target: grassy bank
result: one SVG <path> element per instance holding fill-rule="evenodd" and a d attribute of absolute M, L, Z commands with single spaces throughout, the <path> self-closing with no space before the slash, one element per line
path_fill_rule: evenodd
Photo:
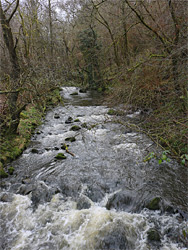
<path fill-rule="evenodd" d="M 55 106 L 62 102 L 62 100 L 60 95 L 60 91 L 58 88 L 53 90 L 46 96 L 45 101 L 42 102 L 42 104 L 36 103 L 31 104 L 27 105 L 27 106 L 24 111 L 21 112 L 20 117 L 20 121 L 17 132 L 16 134 L 9 134 L 5 132 L 1 137 L 0 140 L 0 178 L 3 178 L 8 177 L 8 174 L 12 174 L 14 170 L 13 168 L 9 168 L 6 172 L 3 167 L 4 166 L 14 160 L 19 156 L 20 156 L 24 149 L 26 148 L 29 141 L 36 127 L 41 124 L 43 118 L 47 109 Z"/>

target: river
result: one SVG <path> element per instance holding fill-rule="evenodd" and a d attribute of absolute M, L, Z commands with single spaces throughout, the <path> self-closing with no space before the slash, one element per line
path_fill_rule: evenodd
<path fill-rule="evenodd" d="M 80 93 L 77 87 L 62 87 L 62 95 L 66 104 L 48 111 L 42 125 L 37 128 L 28 147 L 18 159 L 11 163 L 15 170 L 14 174 L 5 180 L 1 181 L 0 190 L 0 249 L 5 250 L 91 250 L 125 249 L 130 250 L 187 250 L 188 229 L 187 220 L 188 211 L 187 204 L 187 169 L 174 161 L 158 163 L 155 158 L 144 162 L 145 156 L 150 152 L 160 151 L 146 135 L 137 132 L 117 122 L 117 117 L 108 114 L 109 108 L 100 104 L 98 97 L 95 92 Z M 134 121 L 135 117 L 139 117 L 139 111 L 131 114 L 127 114 L 120 118 L 126 121 Z M 66 159 L 56 159 L 57 153 L 63 153 Z M 152 201 L 156 206 L 151 207 Z"/>

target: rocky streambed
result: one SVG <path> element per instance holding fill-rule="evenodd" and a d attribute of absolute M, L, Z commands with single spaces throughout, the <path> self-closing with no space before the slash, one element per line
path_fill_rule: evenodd
<path fill-rule="evenodd" d="M 137 133 L 117 122 L 115 116 L 109 114 L 109 107 L 99 105 L 98 97 L 95 92 L 80 93 L 76 87 L 63 87 L 61 93 L 65 101 L 65 106 L 59 106 L 48 112 L 42 125 L 38 127 L 29 146 L 19 158 L 11 164 L 15 170 L 14 175 L 1 182 L 0 207 L 0 249 L 46 250 L 65 249 L 81 250 L 100 249 L 126 249 L 130 250 L 139 249 L 160 249 L 164 250 L 187 249 L 188 230 L 187 221 L 187 169 L 173 161 L 160 163 L 154 158 L 145 162 L 143 161 L 148 152 L 158 150 L 151 140 L 144 134 Z M 124 121 L 139 116 L 139 112 L 123 116 Z"/>

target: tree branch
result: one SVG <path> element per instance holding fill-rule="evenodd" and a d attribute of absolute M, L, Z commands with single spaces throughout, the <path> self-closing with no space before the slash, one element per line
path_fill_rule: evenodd
<path fill-rule="evenodd" d="M 8 24 L 12 18 L 17 10 L 17 9 L 19 5 L 19 0 L 17 0 L 16 3 L 16 5 L 10 16 L 7 21 L 8 21 Z"/>

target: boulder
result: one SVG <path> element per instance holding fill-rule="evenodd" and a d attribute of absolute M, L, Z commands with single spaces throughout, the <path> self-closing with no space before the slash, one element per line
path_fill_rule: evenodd
<path fill-rule="evenodd" d="M 73 118 L 72 117 L 68 117 L 66 121 L 64 122 L 67 124 L 69 124 L 73 122 Z"/>
<path fill-rule="evenodd" d="M 161 198 L 160 197 L 156 197 L 152 199 L 146 206 L 146 208 L 148 208 L 150 210 L 160 210 L 160 204 Z"/>
<path fill-rule="evenodd" d="M 75 125 L 71 127 L 70 130 L 75 131 L 77 131 L 81 129 L 82 128 L 76 125 Z"/>

